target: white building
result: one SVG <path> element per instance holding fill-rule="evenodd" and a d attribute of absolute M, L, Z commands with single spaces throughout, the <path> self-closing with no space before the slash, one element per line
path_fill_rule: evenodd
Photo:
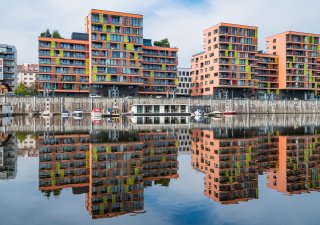
<path fill-rule="evenodd" d="M 37 78 L 37 75 L 39 71 L 39 66 L 36 64 L 26 64 L 26 63 L 22 65 L 18 65 L 18 77 L 17 82 L 18 84 L 23 83 L 27 86 L 29 87 L 36 82 Z"/>
<path fill-rule="evenodd" d="M 178 86 L 177 90 L 178 89 L 177 93 L 181 96 L 190 96 L 190 91 L 189 91 L 191 87 L 191 68 L 178 68 L 178 78 L 179 82 Z"/>

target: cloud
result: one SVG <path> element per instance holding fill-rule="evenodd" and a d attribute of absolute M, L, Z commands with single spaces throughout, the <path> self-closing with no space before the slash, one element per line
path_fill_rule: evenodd
<path fill-rule="evenodd" d="M 301 1 L 295 0 L 193 0 L 112 0 L 67 0 L 42 0 L 13 0 L 6 2 L 6 6 L 0 8 L 0 15 L 1 21 L 10 21 L 0 24 L 0 42 L 17 45 L 18 51 L 18 62 L 37 62 L 37 35 L 47 28 L 60 30 L 61 34 L 68 38 L 72 31 L 84 31 L 84 19 L 91 8 L 144 14 L 144 33 L 146 38 L 159 39 L 168 37 L 172 44 L 180 49 L 179 57 L 180 67 L 190 67 L 190 56 L 202 50 L 202 30 L 221 22 L 227 22 L 259 26 L 259 49 L 265 49 L 265 37 L 288 30 L 292 30 L 315 33 L 319 33 L 317 17 L 320 2 L 316 0 L 311 0 L 306 4 L 301 4 Z"/>

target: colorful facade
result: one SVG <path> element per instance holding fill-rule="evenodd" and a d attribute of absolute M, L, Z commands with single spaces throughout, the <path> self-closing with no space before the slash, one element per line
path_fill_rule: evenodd
<path fill-rule="evenodd" d="M 85 134 L 69 134 L 53 135 L 47 134 L 38 138 L 39 152 L 39 189 L 44 192 L 48 192 L 66 188 L 81 188 L 89 186 L 89 156 L 90 156 L 89 152 L 90 148 L 89 143 L 89 135 Z"/>
<path fill-rule="evenodd" d="M 256 62 L 255 55 L 258 51 L 258 28 L 253 26 L 248 26 L 225 23 L 220 23 L 203 31 L 204 33 L 204 53 L 199 54 L 192 57 L 192 74 L 193 78 L 192 83 L 192 96 L 211 96 L 213 95 L 219 98 L 231 96 L 248 96 L 252 93 L 252 89 L 256 89 L 258 85 L 256 78 L 255 66 Z"/>
<path fill-rule="evenodd" d="M 319 64 L 317 61 L 320 51 L 320 35 L 307 33 L 289 31 L 272 36 L 267 38 L 267 53 L 279 56 L 279 88 L 284 96 L 296 96 L 302 98 L 313 98 L 318 95 L 320 78 L 318 78 L 320 70 Z"/>
<path fill-rule="evenodd" d="M 268 182 L 267 186 L 280 192 L 290 194 L 298 194 L 311 191 L 319 191 L 320 185 L 320 161 L 319 163 L 320 152 L 318 147 L 318 142 L 320 135 L 316 134 L 312 135 L 290 136 L 279 136 L 279 159 L 277 164 L 278 166 L 268 172 Z"/>
<path fill-rule="evenodd" d="M 220 23 L 204 31 L 204 52 L 194 55 L 191 60 L 192 70 L 192 96 L 196 96 L 200 97 L 211 96 L 222 98 L 261 96 L 273 96 L 289 98 L 312 99 L 318 98 L 320 77 L 318 79 L 320 72 L 319 56 L 320 50 L 320 34 L 314 34 L 290 31 L 271 36 L 266 39 L 267 45 L 266 53 L 258 52 L 257 47 L 258 31 L 257 27 Z"/>
<path fill-rule="evenodd" d="M 256 60 L 256 77 L 258 81 L 258 94 L 279 94 L 279 79 L 278 60 L 278 56 L 274 55 L 267 54 L 260 52 L 256 55 L 257 62 Z"/>
<path fill-rule="evenodd" d="M 163 131 L 147 132 L 128 132 L 108 131 L 91 134 L 66 134 L 62 135 L 58 134 L 54 135 L 47 133 L 38 138 L 39 154 L 39 189 L 49 197 L 51 192 L 58 194 L 62 190 L 66 188 L 72 188 L 74 193 L 86 193 L 86 208 L 93 219 L 108 218 L 119 216 L 129 213 L 135 213 L 144 210 L 144 187 L 152 185 L 152 182 L 165 186 L 169 185 L 171 179 L 178 179 L 178 163 L 177 159 L 178 145 L 175 136 L 172 132 Z"/>
<path fill-rule="evenodd" d="M 86 31 L 89 35 L 90 49 L 90 72 L 91 92 L 110 97 L 125 96 L 129 95 L 133 96 L 137 95 L 139 87 L 143 84 L 142 75 L 143 77 L 142 62 L 143 30 L 143 15 L 99 10 L 92 9 L 86 19 Z"/>
<path fill-rule="evenodd" d="M 143 67 L 143 80 L 144 84 L 139 91 L 140 95 L 169 95 L 179 94 L 175 91 L 178 84 L 177 75 L 177 68 L 178 62 L 177 53 L 179 49 L 175 48 L 152 46 L 151 41 L 148 39 L 144 41 L 142 57 L 143 59 L 142 65 Z"/>
<path fill-rule="evenodd" d="M 73 35 L 72 39 L 53 38 L 41 37 L 38 38 L 39 44 L 39 65 L 38 88 L 38 92 L 44 95 L 88 95 L 89 91 L 89 44 L 87 40 L 77 39 L 77 35 Z"/>
<path fill-rule="evenodd" d="M 88 36 L 85 40 L 73 38 L 69 40 L 39 37 L 39 61 L 40 67 L 38 91 L 47 94 L 51 93 L 67 95 L 72 94 L 77 94 L 87 95 L 92 94 L 104 97 L 120 97 L 129 96 L 136 97 L 140 95 L 155 95 L 176 94 L 177 78 L 177 48 L 166 48 L 149 45 L 144 45 L 143 36 L 143 15 L 92 9 L 89 14 L 85 19 L 85 31 Z"/>

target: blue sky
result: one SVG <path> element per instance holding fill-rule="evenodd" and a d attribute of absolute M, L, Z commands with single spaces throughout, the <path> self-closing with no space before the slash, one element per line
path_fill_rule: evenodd
<path fill-rule="evenodd" d="M 173 0 L 66 0 L 1 0 L 6 2 L 0 8 L 0 43 L 4 43 L 16 45 L 18 52 L 18 62 L 37 63 L 37 35 L 47 28 L 58 29 L 64 37 L 69 38 L 72 31 L 84 32 L 84 19 L 91 8 L 144 14 L 144 33 L 146 38 L 159 39 L 168 37 L 172 45 L 180 49 L 179 58 L 180 67 L 190 67 L 190 58 L 192 54 L 202 51 L 202 31 L 206 28 L 221 22 L 226 22 L 259 26 L 259 46 L 262 51 L 265 47 L 265 37 L 285 31 L 291 30 L 315 33 L 320 33 L 320 28 L 318 24 L 320 1 L 316 0 L 310 0 L 305 4 L 298 0 Z"/>

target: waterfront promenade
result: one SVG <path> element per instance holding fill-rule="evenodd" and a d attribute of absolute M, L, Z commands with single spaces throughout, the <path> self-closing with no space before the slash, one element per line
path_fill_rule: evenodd
<path fill-rule="evenodd" d="M 97 107 L 103 109 L 110 108 L 119 109 L 122 114 L 130 111 L 131 107 L 136 104 L 143 105 L 163 105 L 174 106 L 180 104 L 184 104 L 190 106 L 209 106 L 209 111 L 234 111 L 240 114 L 311 114 L 320 113 L 320 101 L 288 100 L 277 100 L 273 101 L 269 100 L 258 100 L 248 99 L 226 100 L 199 99 L 189 98 L 163 98 L 159 99 L 155 98 L 83 98 L 61 97 L 2 97 L 1 102 L 5 102 L 12 105 L 14 114 L 26 115 L 35 112 L 42 112 L 48 110 L 54 114 L 60 114 L 65 109 L 71 112 L 77 108 L 81 108 L 84 113 L 91 113 L 92 109 Z"/>

